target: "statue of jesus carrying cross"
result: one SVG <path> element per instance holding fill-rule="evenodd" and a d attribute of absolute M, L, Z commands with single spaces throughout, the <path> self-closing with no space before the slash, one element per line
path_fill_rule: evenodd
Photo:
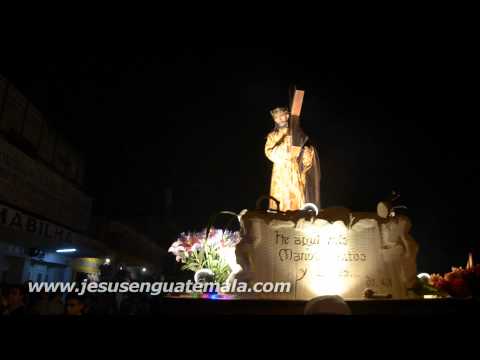
<path fill-rule="evenodd" d="M 320 166 L 317 153 L 314 147 L 306 145 L 309 139 L 301 129 L 299 123 L 299 118 L 304 92 L 296 89 L 290 112 L 287 108 L 280 107 L 270 111 L 276 126 L 268 135 L 265 147 L 265 153 L 268 159 L 273 162 L 270 190 L 270 196 L 280 201 L 279 210 L 282 211 L 302 209 L 306 203 L 313 203 L 320 209 Z M 269 208 L 275 208 L 275 202 L 271 199 Z"/>

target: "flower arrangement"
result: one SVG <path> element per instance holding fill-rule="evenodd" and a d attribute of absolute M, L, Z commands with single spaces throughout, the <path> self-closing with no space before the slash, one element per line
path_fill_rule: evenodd
<path fill-rule="evenodd" d="M 443 276 L 437 274 L 433 274 L 430 279 L 430 283 L 442 293 L 446 293 L 453 297 L 460 297 L 462 298 L 472 296 L 480 296 L 480 265 L 475 266 L 467 269 L 452 267 L 452 271 L 447 273 Z"/>
<path fill-rule="evenodd" d="M 417 280 L 417 285 L 411 290 L 420 295 L 430 294 L 445 297 L 449 296 L 459 298 L 464 298 L 472 296 L 480 296 L 480 264 L 469 267 L 465 269 L 461 267 L 452 267 L 451 271 L 443 275 L 437 274 L 433 274 L 427 278 L 425 277 Z"/>
<path fill-rule="evenodd" d="M 189 270 L 196 273 L 203 270 L 209 270 L 213 275 L 213 281 L 221 284 L 225 283 L 232 270 L 231 253 L 234 255 L 235 247 L 240 240 L 239 232 L 225 231 L 218 229 L 211 228 L 208 234 L 208 238 L 206 238 L 206 229 L 200 232 L 194 232 L 182 233 L 179 237 L 170 247 L 168 251 L 176 256 L 176 261 L 183 264 L 181 270 Z"/>

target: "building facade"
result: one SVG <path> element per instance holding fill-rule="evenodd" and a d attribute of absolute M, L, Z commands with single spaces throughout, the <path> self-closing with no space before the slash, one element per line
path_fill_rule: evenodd
<path fill-rule="evenodd" d="M 84 160 L 78 151 L 68 144 L 64 137 L 58 133 L 34 106 L 6 79 L 0 76 L 0 282 L 17 283 L 28 281 L 68 281 L 75 275 L 75 264 L 79 258 L 101 258 L 108 255 L 108 251 L 103 245 L 87 235 L 91 216 L 92 199 L 82 190 L 85 168 Z M 58 252 L 66 249 L 76 249 L 69 253 Z"/>

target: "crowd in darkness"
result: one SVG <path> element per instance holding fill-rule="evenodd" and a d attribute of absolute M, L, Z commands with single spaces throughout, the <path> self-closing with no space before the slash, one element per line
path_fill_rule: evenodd
<path fill-rule="evenodd" d="M 81 295 L 74 293 L 48 292 L 32 293 L 28 291 L 28 284 L 23 284 L 19 285 L 5 285 L 0 288 L 0 314 L 3 316 L 10 316 L 14 317 L 23 316 L 33 316 L 37 315 L 46 316 L 117 316 L 128 315 L 141 316 L 155 314 L 159 301 L 161 301 L 160 296 L 153 296 L 149 294 L 133 293 L 108 293 Z"/>
<path fill-rule="evenodd" d="M 0 316 L 33 316 L 37 315 L 46 316 L 117 316 L 128 315 L 140 316 L 156 314 L 162 299 L 162 295 L 154 295 L 147 293 L 84 293 L 75 291 L 66 293 L 49 291 L 29 292 L 29 282 L 22 284 L 0 284 Z M 133 280 L 127 271 L 120 271 L 113 278 L 101 276 L 97 281 L 128 282 Z M 81 276 L 76 279 L 78 290 L 81 290 L 81 282 L 88 277 Z M 143 281 L 152 282 L 158 279 L 145 277 Z"/>

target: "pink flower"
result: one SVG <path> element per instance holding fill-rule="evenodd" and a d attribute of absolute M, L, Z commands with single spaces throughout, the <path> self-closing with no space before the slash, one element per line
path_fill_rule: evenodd
<path fill-rule="evenodd" d="M 199 242 L 197 242 L 193 244 L 191 248 L 192 253 L 193 251 L 197 251 L 203 248 L 202 244 Z"/>

